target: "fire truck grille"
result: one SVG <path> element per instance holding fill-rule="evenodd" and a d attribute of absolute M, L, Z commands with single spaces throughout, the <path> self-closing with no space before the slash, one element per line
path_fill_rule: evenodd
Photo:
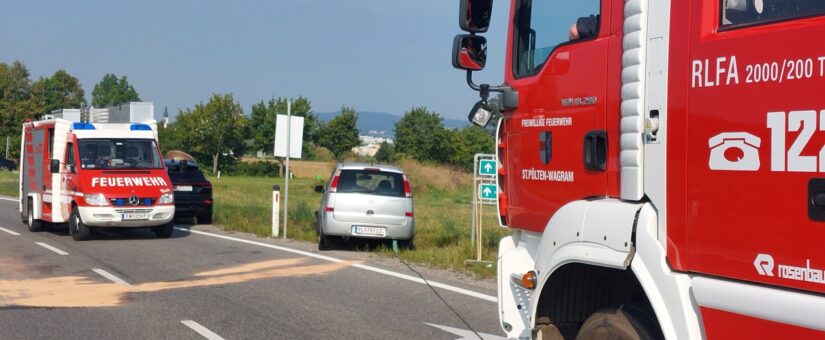
<path fill-rule="evenodd" d="M 124 198 L 111 198 L 109 199 L 112 206 L 120 207 L 121 206 L 125 207 L 132 206 L 152 206 L 156 199 L 146 197 L 137 199 L 137 204 L 132 204 L 129 197 Z"/>
<path fill-rule="evenodd" d="M 125 213 L 151 213 L 152 211 L 152 209 L 115 209 L 115 212 L 118 213 L 122 214 Z"/>

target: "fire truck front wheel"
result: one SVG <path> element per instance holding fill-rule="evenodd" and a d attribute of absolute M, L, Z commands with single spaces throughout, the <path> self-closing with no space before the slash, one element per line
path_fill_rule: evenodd
<path fill-rule="evenodd" d="M 634 339 L 632 340 L 660 339 L 664 338 L 655 321 L 651 318 L 650 314 L 635 306 L 631 305 L 622 305 L 618 307 L 603 309 L 594 313 L 584 322 L 579 331 L 576 340 L 600 339 Z"/>
<path fill-rule="evenodd" d="M 75 241 L 81 241 L 89 239 L 91 234 L 91 229 L 83 223 L 81 218 L 77 207 L 73 207 L 73 208 L 68 225 L 69 233 Z"/>
<path fill-rule="evenodd" d="M 174 226 L 171 222 L 169 223 L 164 225 L 153 227 L 151 227 L 151 229 L 155 234 L 157 238 L 169 238 L 173 232 Z"/>
<path fill-rule="evenodd" d="M 43 230 L 43 222 L 40 220 L 34 218 L 33 203 L 30 198 L 28 201 L 28 207 L 26 223 L 30 232 L 39 232 Z"/>

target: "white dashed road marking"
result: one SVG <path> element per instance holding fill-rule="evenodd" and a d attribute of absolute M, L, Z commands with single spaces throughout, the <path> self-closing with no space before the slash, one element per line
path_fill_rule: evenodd
<path fill-rule="evenodd" d="M 224 340 L 224 338 L 218 335 L 205 327 L 194 321 L 190 320 L 183 320 L 180 322 L 193 330 L 198 333 L 205 338 L 209 340 Z"/>
<path fill-rule="evenodd" d="M 98 268 L 93 268 L 92 270 L 98 274 L 106 278 L 115 283 L 120 284 L 126 286 L 130 286 L 130 284 L 122 279 L 102 269 Z"/>
<path fill-rule="evenodd" d="M 47 244 L 40 242 L 36 242 L 34 243 L 49 250 L 58 254 L 58 255 L 62 255 L 65 256 L 70 254 L 60 249 L 59 249 Z"/>
<path fill-rule="evenodd" d="M 2 231 L 15 236 L 19 236 L 22 235 L 18 233 L 8 229 L 0 227 L 0 231 Z"/>

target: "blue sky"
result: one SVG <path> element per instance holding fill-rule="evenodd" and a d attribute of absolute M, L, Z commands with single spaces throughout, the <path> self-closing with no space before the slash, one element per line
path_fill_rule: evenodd
<path fill-rule="evenodd" d="M 448 118 L 464 119 L 478 96 L 466 86 L 464 72 L 452 68 L 450 58 L 453 36 L 458 33 L 458 0 L 365 0 L 181 1 L 120 1 L 106 0 L 84 1 L 19 1 L 3 0 L 0 4 L 0 62 L 24 61 L 35 79 L 62 69 L 79 78 L 89 99 L 93 87 L 107 73 L 126 75 L 144 100 L 154 102 L 158 116 L 167 105 L 171 114 L 207 99 L 213 93 L 234 93 L 247 114 L 253 103 L 273 97 L 308 96 L 315 112 L 334 112 L 342 105 L 354 106 L 358 111 L 378 111 L 400 114 L 414 106 L 424 105 Z M 509 1 L 497 0 L 492 24 L 487 36 L 489 40 L 487 69 L 476 74 L 477 82 L 502 83 L 504 50 Z"/>

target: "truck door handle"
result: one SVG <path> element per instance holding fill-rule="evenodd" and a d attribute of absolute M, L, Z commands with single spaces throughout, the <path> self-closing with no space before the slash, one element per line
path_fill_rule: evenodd
<path fill-rule="evenodd" d="M 607 146 L 606 131 L 602 130 L 589 131 L 585 136 L 583 157 L 586 169 L 593 171 L 605 171 L 606 167 L 607 153 Z"/>
<path fill-rule="evenodd" d="M 809 180 L 808 187 L 808 215 L 810 220 L 825 222 L 825 178 L 813 178 Z"/>

